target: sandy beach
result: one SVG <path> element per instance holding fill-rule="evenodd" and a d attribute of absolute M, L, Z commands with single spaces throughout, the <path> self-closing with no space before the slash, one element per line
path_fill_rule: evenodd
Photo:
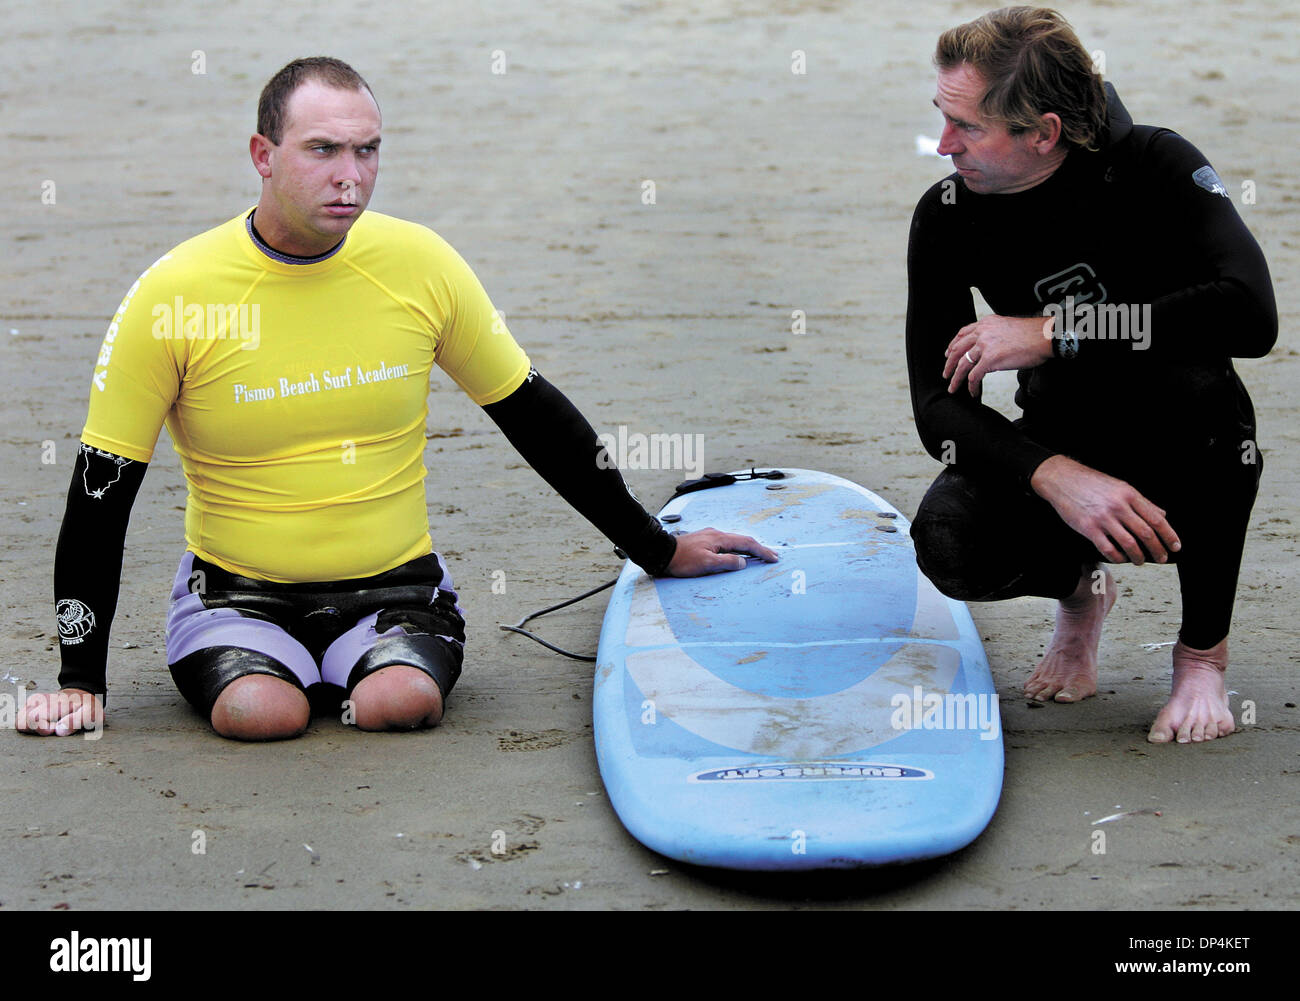
<path fill-rule="evenodd" d="M 54 685 L 59 667 L 51 585 L 53 556 L 98 345 L 124 291 L 163 251 L 256 203 L 258 185 L 246 151 L 260 87 L 287 60 L 316 53 L 343 57 L 369 80 L 384 114 L 383 160 L 372 209 L 431 225 L 468 259 L 536 366 L 603 431 L 701 434 L 707 470 L 757 465 L 819 468 L 865 484 L 911 515 L 940 466 L 923 451 L 913 425 L 903 353 L 906 237 L 916 199 L 951 167 L 917 152 L 916 136 L 939 136 L 931 55 L 938 32 L 987 8 L 927 0 L 895 5 L 839 2 L 418 5 L 227 2 L 212 13 L 99 0 L 12 10 L 0 48 L 4 170 L 16 187 L 5 227 L 0 347 L 3 358 L 3 693 Z M 1240 732 L 1204 746 L 1153 746 L 1144 737 L 1167 692 L 1180 606 L 1173 568 L 1119 566 L 1120 595 L 1103 640 L 1100 695 L 1076 706 L 1028 704 L 1020 688 L 1050 638 L 1053 603 L 1032 598 L 973 608 L 1001 695 L 1007 766 L 1000 809 L 983 836 L 955 857 L 901 870 L 783 879 L 697 870 L 650 853 L 625 832 L 604 796 L 592 744 L 592 669 L 496 628 L 615 576 L 612 547 L 528 468 L 483 413 L 440 372 L 430 392 L 428 505 L 434 545 L 448 560 L 469 619 L 465 671 L 435 731 L 374 736 L 319 717 L 302 739 L 263 746 L 219 739 L 174 690 L 162 651 L 167 592 L 183 547 L 184 480 L 165 431 L 132 515 L 109 665 L 109 726 L 97 741 L 28 737 L 3 729 L 0 909 L 645 909 L 1272 910 L 1296 908 L 1300 883 L 1300 709 L 1296 709 L 1300 364 L 1292 335 L 1300 309 L 1300 185 L 1294 161 L 1300 11 L 1283 0 L 1237 5 L 1159 0 L 1148 4 L 1070 3 L 1062 7 L 1137 121 L 1174 128 L 1206 153 L 1263 249 L 1273 274 L 1283 332 L 1269 357 L 1236 363 L 1255 403 L 1266 466 L 1239 581 L 1228 676 Z M 605 595 L 541 620 L 541 631 L 559 645 L 594 653 Z M 644 504 L 656 509 L 686 473 L 648 469 L 625 474 Z M 1010 409 L 1009 379 L 997 379 L 988 397 Z"/>

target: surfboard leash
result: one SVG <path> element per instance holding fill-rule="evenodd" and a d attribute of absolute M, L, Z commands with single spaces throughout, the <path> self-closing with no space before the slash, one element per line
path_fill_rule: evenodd
<path fill-rule="evenodd" d="M 706 473 L 702 478 L 685 481 L 677 485 L 670 500 L 687 493 L 729 485 L 743 480 L 760 479 L 784 479 L 786 474 L 778 469 L 759 471 L 752 466 L 749 473 Z"/>
<path fill-rule="evenodd" d="M 613 586 L 618 581 L 616 577 L 575 597 L 527 615 L 514 625 L 499 624 L 499 629 L 518 633 L 536 641 L 548 649 L 570 658 L 593 663 L 597 660 L 597 656 L 579 654 L 560 648 L 528 630 L 521 628 L 530 620 L 575 603 Z"/>
<path fill-rule="evenodd" d="M 523 627 L 529 621 L 578 602 L 613 586 L 618 581 L 617 577 L 577 596 L 527 615 L 513 625 L 499 624 L 499 629 L 524 635 L 552 651 L 573 659 L 588 662 L 596 662 L 597 656 L 579 654 L 560 648 Z M 749 473 L 707 473 L 699 479 L 684 481 L 676 486 L 671 499 L 687 493 L 729 485 L 742 480 L 757 479 L 784 479 L 786 474 L 777 469 L 760 471 L 752 467 Z M 620 558 L 627 559 L 626 554 L 616 547 L 615 552 Z M 675 521 L 677 516 L 668 516 Z"/>

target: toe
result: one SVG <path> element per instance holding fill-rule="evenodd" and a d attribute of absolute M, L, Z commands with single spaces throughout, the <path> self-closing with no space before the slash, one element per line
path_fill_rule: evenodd
<path fill-rule="evenodd" d="M 1154 743 L 1163 743 L 1170 742 L 1174 736 L 1174 728 L 1171 723 L 1168 706 L 1159 713 L 1148 734 L 1148 741 Z"/>

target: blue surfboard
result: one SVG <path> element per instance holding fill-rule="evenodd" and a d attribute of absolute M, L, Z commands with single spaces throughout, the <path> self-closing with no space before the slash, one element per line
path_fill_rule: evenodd
<path fill-rule="evenodd" d="M 783 479 L 751 479 L 676 496 L 659 513 L 670 528 L 684 532 L 709 527 L 753 536 L 781 556 L 775 565 L 751 558 L 744 570 L 691 579 L 651 578 L 629 561 L 615 585 L 602 626 L 595 680 L 594 725 L 598 765 L 613 807 L 630 833 L 655 852 L 690 863 L 741 870 L 790 870 L 873 866 L 939 857 L 968 845 L 987 826 L 1000 799 L 1003 751 L 996 692 L 979 636 L 964 604 L 942 596 L 917 569 L 907 519 L 880 497 L 847 479 L 816 471 L 788 468 Z"/>

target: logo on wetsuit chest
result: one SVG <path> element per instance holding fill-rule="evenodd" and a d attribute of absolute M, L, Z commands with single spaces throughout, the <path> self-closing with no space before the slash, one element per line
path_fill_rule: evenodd
<path fill-rule="evenodd" d="M 1152 304 L 1111 304 L 1107 302 L 1107 291 L 1092 267 L 1083 261 L 1040 280 L 1033 286 L 1038 302 L 1043 303 L 1043 315 L 1052 317 L 1053 322 L 1043 330 L 1046 337 L 1070 333 L 1080 340 L 1131 340 L 1133 349 L 1144 350 L 1150 345 Z"/>
<path fill-rule="evenodd" d="M 1081 305 L 1091 302 L 1106 302 L 1106 291 L 1092 267 L 1086 263 L 1080 262 L 1038 281 L 1034 287 L 1034 293 L 1039 303 L 1045 304 L 1061 302 L 1066 296 L 1071 296 L 1076 304 Z"/>

